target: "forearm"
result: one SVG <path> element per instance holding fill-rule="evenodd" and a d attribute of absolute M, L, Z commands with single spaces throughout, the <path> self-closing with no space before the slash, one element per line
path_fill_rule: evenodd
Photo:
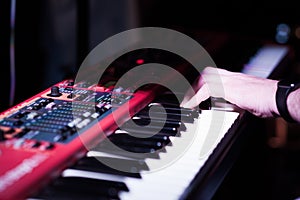
<path fill-rule="evenodd" d="M 298 89 L 289 94 L 289 95 L 287 99 L 287 104 L 288 110 L 292 118 L 298 122 L 300 122 L 300 89 Z"/>

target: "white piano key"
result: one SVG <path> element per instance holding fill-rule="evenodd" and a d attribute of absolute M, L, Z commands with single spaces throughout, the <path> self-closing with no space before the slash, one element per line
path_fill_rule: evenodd
<path fill-rule="evenodd" d="M 101 157 L 116 158 L 122 159 L 133 160 L 138 160 L 135 158 L 131 158 L 126 156 L 118 155 L 112 153 L 102 152 L 94 150 L 92 150 L 88 152 L 86 156 L 89 157 Z"/>
<path fill-rule="evenodd" d="M 104 180 L 115 181 L 124 182 L 124 181 L 126 177 L 117 175 L 107 174 L 108 173 L 91 172 L 82 170 L 72 169 L 67 169 L 63 171 L 62 176 L 63 177 L 74 177 L 91 178 L 95 179 Z"/>
<path fill-rule="evenodd" d="M 256 53 L 256 55 L 251 58 L 247 64 L 245 64 L 244 68 L 241 70 L 243 73 L 259 77 L 266 78 L 271 74 L 278 65 L 283 58 L 287 54 L 289 50 L 287 46 L 275 45 L 267 45 L 263 47 Z"/>
<path fill-rule="evenodd" d="M 125 177 L 125 176 L 79 170 L 71 169 L 66 169 L 61 175 L 65 177 L 70 176 L 74 176 L 90 178 L 123 182 L 128 186 L 130 192 L 120 192 L 120 199 L 128 199 L 132 200 L 137 199 L 163 199 L 167 200 L 178 199 L 182 195 L 209 157 L 213 149 L 215 149 L 218 144 L 227 132 L 238 116 L 238 113 L 232 112 L 227 112 L 215 110 L 211 110 L 207 111 L 203 111 L 192 125 L 189 123 L 185 124 L 187 128 L 186 131 L 182 131 L 181 137 L 171 137 L 173 146 L 166 146 L 166 153 L 160 153 L 160 159 L 153 159 L 149 158 L 145 159 L 145 163 L 149 166 L 150 171 L 141 171 L 141 178 Z M 201 156 L 202 149 L 206 140 L 212 133 L 212 131 L 219 131 L 221 132 L 215 135 L 214 142 L 211 142 L 211 146 L 212 150 Z M 94 151 L 90 151 L 86 156 L 103 156 L 116 158 L 131 159 L 124 156 L 117 156 L 113 154 Z M 219 129 L 215 129 L 214 126 L 219 126 Z M 178 149 L 183 150 L 181 153 Z M 165 166 L 161 164 L 165 162 Z"/>
<path fill-rule="evenodd" d="M 216 116 L 217 112 L 224 112 L 222 111 L 210 111 L 204 111 L 195 122 L 194 124 L 186 124 L 187 130 L 183 132 L 181 137 L 173 137 L 172 140 L 173 146 L 166 147 L 166 153 L 160 155 L 160 160 L 151 159 L 147 159 L 146 163 L 152 170 L 155 169 L 157 170 L 148 172 L 146 171 L 141 173 L 142 179 L 133 179 L 128 178 L 124 180 L 130 191 L 128 192 L 122 192 L 120 195 L 121 199 L 178 199 L 194 178 L 210 155 L 208 154 L 200 158 L 201 148 L 203 141 L 211 131 L 209 127 L 214 127 L 215 124 L 210 123 L 222 123 L 220 130 L 221 131 L 212 147 L 214 149 L 226 133 L 238 116 L 238 113 L 230 112 L 225 113 L 223 119 L 211 121 L 211 118 Z M 171 154 L 178 154 L 177 147 L 181 145 L 190 145 L 180 157 L 167 166 L 157 169 L 158 166 L 163 162 L 168 161 Z M 196 131 L 195 139 L 192 131 Z"/>

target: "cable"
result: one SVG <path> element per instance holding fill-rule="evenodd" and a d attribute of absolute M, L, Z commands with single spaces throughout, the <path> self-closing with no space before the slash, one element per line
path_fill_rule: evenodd
<path fill-rule="evenodd" d="M 16 4 L 16 0 L 11 0 L 11 4 L 10 21 L 10 89 L 9 104 L 11 107 L 14 103 L 15 93 L 16 76 L 15 73 L 15 22 Z"/>

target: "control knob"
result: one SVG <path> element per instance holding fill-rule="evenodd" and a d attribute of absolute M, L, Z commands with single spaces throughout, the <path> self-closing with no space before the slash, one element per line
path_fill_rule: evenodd
<path fill-rule="evenodd" d="M 51 92 L 48 94 L 46 95 L 49 96 L 54 97 L 58 97 L 62 95 L 59 91 L 59 87 L 57 86 L 52 86 L 51 88 Z"/>

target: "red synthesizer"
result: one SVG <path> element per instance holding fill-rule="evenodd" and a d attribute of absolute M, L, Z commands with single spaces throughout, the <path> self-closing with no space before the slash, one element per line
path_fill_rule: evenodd
<path fill-rule="evenodd" d="M 104 87 L 97 85 L 90 85 L 84 81 L 74 84 L 73 80 L 65 80 L 55 85 L 19 104 L 5 111 L 0 114 L 0 199 L 25 199 L 29 195 L 59 175 L 63 169 L 72 164 L 86 153 L 88 148 L 92 147 L 101 141 L 118 127 L 118 125 L 124 122 L 150 102 L 154 97 L 155 90 L 141 90 L 134 92 L 120 88 L 113 88 L 112 86 Z"/>

